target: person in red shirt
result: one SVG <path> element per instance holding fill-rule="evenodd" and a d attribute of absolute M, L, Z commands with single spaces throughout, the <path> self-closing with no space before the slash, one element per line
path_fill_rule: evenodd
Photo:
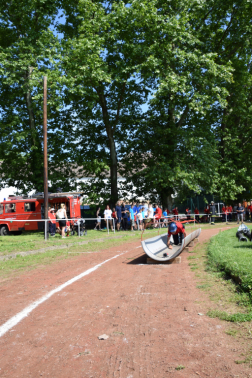
<path fill-rule="evenodd" d="M 178 209 L 176 206 L 172 211 L 174 215 L 176 220 L 178 220 Z"/>
<path fill-rule="evenodd" d="M 226 215 L 227 211 L 225 205 L 223 205 L 222 210 L 222 222 L 225 222 L 226 220 Z"/>
<path fill-rule="evenodd" d="M 50 218 L 49 227 L 49 232 L 52 237 L 55 237 L 56 229 L 56 220 L 55 209 L 50 207 L 49 206 L 48 215 L 49 220 Z"/>
<path fill-rule="evenodd" d="M 161 219 L 162 215 L 162 210 L 157 204 L 156 206 L 156 210 L 154 216 L 155 227 L 157 227 L 158 224 L 160 219 Z"/>
<path fill-rule="evenodd" d="M 199 223 L 199 209 L 198 211 L 197 206 L 194 211 L 196 221 Z"/>
<path fill-rule="evenodd" d="M 210 214 L 209 204 L 206 208 L 205 206 L 204 213 L 206 214 L 205 218 L 205 222 L 208 222 L 209 212 Z"/>
<path fill-rule="evenodd" d="M 232 222 L 232 215 L 233 209 L 231 205 L 230 204 L 227 208 L 228 216 L 228 221 L 231 222 Z"/>
<path fill-rule="evenodd" d="M 249 207 L 249 208 L 251 219 L 252 222 L 252 202 L 249 203 L 251 203 Z"/>
<path fill-rule="evenodd" d="M 245 210 L 246 216 L 246 221 L 249 221 L 249 217 L 250 213 L 249 215 L 250 211 L 250 202 L 247 202 L 247 206 Z"/>
<path fill-rule="evenodd" d="M 169 225 L 168 230 L 167 245 L 169 249 L 173 249 L 172 248 L 170 241 L 170 238 L 172 234 L 173 236 L 174 244 L 177 245 L 179 244 L 179 238 L 181 244 L 186 235 L 185 229 L 182 223 L 178 222 L 171 222 Z"/>

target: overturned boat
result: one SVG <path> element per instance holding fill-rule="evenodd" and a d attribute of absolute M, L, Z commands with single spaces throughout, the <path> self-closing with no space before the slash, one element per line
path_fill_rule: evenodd
<path fill-rule="evenodd" d="M 154 260 L 162 262 L 168 261 L 173 259 L 179 255 L 188 244 L 196 238 L 198 238 L 201 232 L 201 227 L 186 236 L 183 240 L 182 244 L 176 245 L 172 244 L 172 249 L 167 248 L 167 233 L 150 238 L 142 241 L 142 245 L 143 249 L 147 256 Z M 172 242 L 172 236 L 171 239 Z"/>

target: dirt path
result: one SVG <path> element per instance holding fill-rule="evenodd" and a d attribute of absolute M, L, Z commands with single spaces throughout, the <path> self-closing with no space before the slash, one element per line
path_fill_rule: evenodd
<path fill-rule="evenodd" d="M 225 334 L 225 322 L 197 315 L 204 312 L 210 303 L 206 295 L 196 288 L 196 282 L 188 264 L 186 251 L 182 253 L 182 263 L 178 265 L 143 265 L 143 253 L 139 241 L 101 252 L 78 257 L 36 270 L 6 282 L 0 286 L 1 299 L 0 318 L 2 324 L 33 301 L 64 282 L 103 261 L 121 252 L 126 252 L 119 257 L 103 265 L 94 272 L 69 286 L 43 303 L 28 316 L 0 339 L 0 377 L 25 378 L 29 377 L 78 378 L 123 378 L 204 377 L 225 378 L 238 377 L 243 378 L 252 376 L 252 370 L 244 365 L 236 365 L 234 361 L 240 358 L 241 349 L 236 339 Z M 203 230 L 200 242 L 204 242 L 218 230 Z M 98 336 L 104 334 L 110 337 L 106 340 L 98 341 Z M 175 370 L 179 365 L 183 365 L 185 369 Z"/>

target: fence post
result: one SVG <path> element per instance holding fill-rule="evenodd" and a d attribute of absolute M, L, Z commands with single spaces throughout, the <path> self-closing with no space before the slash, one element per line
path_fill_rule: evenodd
<path fill-rule="evenodd" d="M 106 219 L 107 227 L 108 233 L 109 235 L 109 228 L 108 223 L 108 219 Z"/>
<path fill-rule="evenodd" d="M 226 213 L 226 224 L 227 222 L 227 211 Z"/>
<path fill-rule="evenodd" d="M 80 222 L 78 220 L 78 235 L 80 238 Z"/>
<path fill-rule="evenodd" d="M 194 227 L 195 225 L 195 213 L 194 215 Z"/>
<path fill-rule="evenodd" d="M 113 231 L 115 234 L 115 219 L 113 217 L 112 221 L 113 219 Z"/>
<path fill-rule="evenodd" d="M 47 229 L 47 220 L 45 220 L 45 240 L 48 240 Z"/>

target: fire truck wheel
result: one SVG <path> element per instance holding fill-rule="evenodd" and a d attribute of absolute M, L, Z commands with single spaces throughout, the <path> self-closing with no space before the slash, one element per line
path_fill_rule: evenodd
<path fill-rule="evenodd" d="M 1 236 L 5 236 L 9 235 L 9 231 L 7 226 L 2 226 L 0 232 Z"/>

